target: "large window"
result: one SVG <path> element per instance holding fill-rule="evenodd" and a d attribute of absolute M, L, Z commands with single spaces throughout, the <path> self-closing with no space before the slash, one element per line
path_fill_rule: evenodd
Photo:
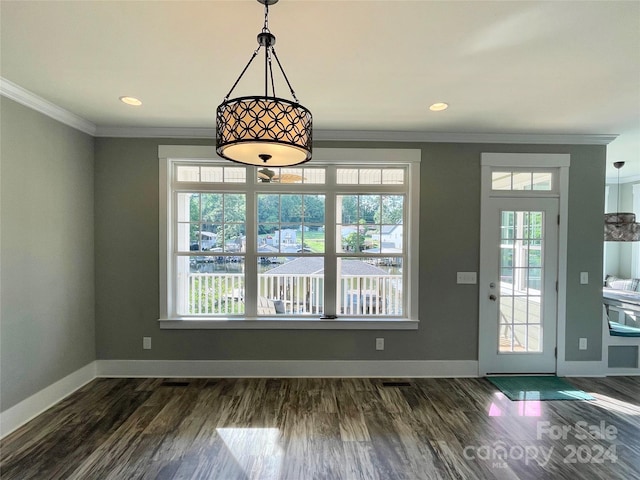
<path fill-rule="evenodd" d="M 419 152 L 408 150 L 330 150 L 323 155 L 316 152 L 310 166 L 272 169 L 240 166 L 217 158 L 203 160 L 202 147 L 161 147 L 160 158 L 161 232 L 161 306 L 163 326 L 170 328 L 226 327 L 264 328 L 304 321 L 304 325 L 351 324 L 351 328 L 366 328 L 370 323 L 395 325 L 417 320 L 417 295 Z"/>

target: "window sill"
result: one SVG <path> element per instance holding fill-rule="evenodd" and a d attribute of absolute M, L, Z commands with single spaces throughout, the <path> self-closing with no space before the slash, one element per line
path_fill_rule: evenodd
<path fill-rule="evenodd" d="M 255 318 L 232 318 L 200 319 L 191 317 L 189 318 L 177 318 L 159 319 L 160 328 L 185 330 L 194 329 L 261 329 L 330 330 L 418 330 L 418 320 L 382 318 L 361 318 L 322 319 L 316 318 L 291 318 L 287 319 L 271 317 Z"/>

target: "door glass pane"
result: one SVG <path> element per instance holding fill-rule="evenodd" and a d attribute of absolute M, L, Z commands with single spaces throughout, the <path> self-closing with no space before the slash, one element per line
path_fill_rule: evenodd
<path fill-rule="evenodd" d="M 541 341 L 540 335 L 542 330 L 540 325 L 528 325 L 527 332 L 527 347 L 528 351 L 533 352 L 537 352 L 541 351 L 540 339 Z"/>
<path fill-rule="evenodd" d="M 529 172 L 519 172 L 513 174 L 513 190 L 531 190 L 531 184 L 532 174 Z"/>
<path fill-rule="evenodd" d="M 494 171 L 492 174 L 492 190 L 498 190 L 521 191 L 529 190 L 550 191 L 553 189 L 553 172 L 537 172 L 527 171 L 517 172 L 511 171 L 507 172 L 501 171 Z"/>
<path fill-rule="evenodd" d="M 542 351 L 542 325 L 541 311 L 544 250 L 543 211 L 502 211 L 500 217 L 500 227 L 502 242 L 500 260 L 500 286 L 498 344 L 500 353 L 529 353 Z M 513 237 L 511 243 L 504 245 L 507 237 Z M 514 232 L 508 236 L 504 232 Z"/>
<path fill-rule="evenodd" d="M 544 190 L 548 191 L 552 189 L 552 174 L 549 172 L 542 173 L 533 173 L 533 190 Z"/>
<path fill-rule="evenodd" d="M 492 172 L 492 190 L 511 190 L 511 172 Z"/>

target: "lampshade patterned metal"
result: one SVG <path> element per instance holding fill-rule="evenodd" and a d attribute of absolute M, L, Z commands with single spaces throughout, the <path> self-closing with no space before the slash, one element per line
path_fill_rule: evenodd
<path fill-rule="evenodd" d="M 259 46 L 254 52 L 244 69 L 221 104 L 217 107 L 216 118 L 216 151 L 221 157 L 236 162 L 249 165 L 279 167 L 296 165 L 309 161 L 312 156 L 312 114 L 308 109 L 301 105 L 287 77 L 274 49 L 276 38 L 268 29 L 268 6 L 274 4 L 279 0 L 257 0 L 266 7 L 263 30 L 257 36 Z M 264 96 L 245 96 L 229 99 L 232 92 L 263 46 L 265 53 L 264 79 L 265 91 Z M 287 100 L 276 96 L 272 64 L 274 58 L 288 86 L 294 101 Z"/>
<path fill-rule="evenodd" d="M 310 111 L 302 105 L 281 98 L 249 96 L 236 98 L 223 103 L 217 109 L 216 136 L 217 153 L 224 158 L 234 161 L 259 166 L 268 165 L 274 167 L 298 165 L 311 159 L 312 147 L 312 116 Z"/>
<path fill-rule="evenodd" d="M 636 214 L 628 212 L 617 212 L 615 213 L 605 213 L 604 218 L 604 241 L 625 242 L 629 242 L 640 241 L 640 224 L 636 222 Z M 624 166 L 625 162 L 615 162 L 614 165 L 618 172 L 617 193 L 618 196 L 616 208 L 619 206 L 620 190 L 620 169 Z"/>

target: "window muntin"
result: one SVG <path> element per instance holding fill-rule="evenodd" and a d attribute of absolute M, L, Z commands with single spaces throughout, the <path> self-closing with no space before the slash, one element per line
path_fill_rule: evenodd
<path fill-rule="evenodd" d="M 177 182 L 191 182 L 214 183 L 246 183 L 246 169 L 242 167 L 214 166 L 200 165 L 176 165 L 175 176 Z"/>
<path fill-rule="evenodd" d="M 401 168 L 337 168 L 337 183 L 345 185 L 401 185 L 405 183 L 405 169 Z"/>
<path fill-rule="evenodd" d="M 405 299 L 403 293 L 403 281 L 404 277 L 402 267 L 406 259 L 406 252 L 403 231 L 406 216 L 405 207 L 406 196 L 401 194 L 368 193 L 364 194 L 336 195 L 336 252 L 338 264 L 338 310 L 341 315 L 374 317 L 379 316 L 389 317 L 402 316 Z M 360 178 L 372 178 L 369 174 L 371 169 L 363 169 L 366 173 L 352 173 L 360 169 L 348 169 L 349 175 Z"/>
<path fill-rule="evenodd" d="M 337 252 L 376 253 L 396 253 L 401 254 L 404 250 L 403 226 L 405 195 L 338 195 L 336 201 L 338 222 L 336 226 L 337 236 Z"/>
<path fill-rule="evenodd" d="M 258 261 L 258 306 L 258 315 L 272 315 L 276 314 L 303 315 L 311 314 L 322 315 L 324 311 L 324 296 L 325 282 L 324 269 L 325 257 L 307 255 L 299 257 L 269 256 L 261 256 Z"/>
<path fill-rule="evenodd" d="M 259 255 L 257 267 L 258 286 L 257 291 L 258 315 L 288 314 L 293 315 L 324 314 L 324 257 L 317 255 L 325 253 L 325 194 L 295 194 L 257 193 L 257 251 Z"/>
<path fill-rule="evenodd" d="M 403 278 L 402 271 L 403 257 L 377 257 L 339 257 L 338 262 L 339 284 L 339 309 L 342 315 L 365 316 L 383 316 L 388 317 L 401 316 L 403 311 Z"/>
<path fill-rule="evenodd" d="M 177 250 L 181 252 L 195 251 L 238 252 L 245 252 L 246 195 L 237 193 L 178 192 L 176 196 L 177 230 Z"/>
<path fill-rule="evenodd" d="M 211 193 L 187 191 L 175 193 L 176 221 L 175 225 L 176 243 L 175 263 L 176 275 L 176 310 L 178 315 L 236 315 L 244 313 L 243 295 L 245 282 L 242 266 L 245 260 L 246 244 L 246 194 L 238 193 Z"/>
<path fill-rule="evenodd" d="M 521 191 L 525 190 L 544 191 L 550 191 L 554 190 L 553 179 L 553 172 L 547 171 L 492 171 L 492 190 L 511 191 Z"/>
<path fill-rule="evenodd" d="M 218 255 L 204 255 L 192 256 L 178 255 L 176 259 L 177 274 L 176 279 L 176 286 L 177 314 L 184 316 L 220 316 L 241 315 L 245 313 L 244 293 L 245 289 L 245 282 L 242 257 L 238 256 Z"/>
<path fill-rule="evenodd" d="M 257 170 L 257 181 L 261 183 L 282 184 L 325 184 L 326 174 L 326 169 L 322 168 L 271 168 L 265 167 Z"/>
<path fill-rule="evenodd" d="M 257 210 L 258 232 L 257 237 L 258 251 L 288 253 L 323 253 L 325 249 L 324 229 L 325 231 L 325 194 L 275 194 L 267 193 L 257 195 Z"/>
<path fill-rule="evenodd" d="M 332 276 L 336 270 L 336 262 L 341 262 L 343 258 L 337 258 L 341 253 L 335 250 L 335 240 L 328 243 L 321 236 L 320 239 L 312 238 L 318 234 L 324 234 L 327 223 L 334 226 L 326 230 L 334 235 L 337 226 L 335 208 L 326 209 L 327 206 L 335 207 L 336 198 L 339 193 L 346 194 L 352 191 L 361 192 L 366 191 L 379 196 L 385 193 L 399 195 L 407 203 L 409 186 L 412 185 L 415 190 L 414 202 L 416 202 L 413 214 L 406 203 L 404 214 L 414 222 L 417 222 L 417 199 L 419 195 L 419 183 L 414 179 L 410 181 L 409 170 L 413 164 L 414 171 L 419 173 L 419 153 L 413 151 L 405 156 L 404 151 L 384 151 L 370 150 L 379 163 L 383 161 L 381 157 L 389 152 L 399 152 L 401 158 L 407 158 L 406 163 L 400 162 L 392 168 L 380 168 L 380 180 L 384 183 L 369 185 L 367 180 L 376 177 L 361 175 L 357 166 L 349 169 L 358 171 L 358 176 L 363 178 L 362 185 L 368 187 L 363 191 L 357 186 L 340 192 L 341 184 L 335 165 L 316 163 L 311 171 L 317 172 L 316 168 L 325 173 L 315 176 L 324 178 L 324 186 L 318 191 L 318 184 L 303 181 L 299 183 L 285 182 L 262 182 L 257 175 L 258 168 L 227 167 L 227 162 L 174 160 L 165 157 L 167 185 L 167 219 L 173 227 L 174 235 L 166 240 L 170 251 L 174 251 L 174 260 L 167 263 L 166 267 L 161 266 L 161 276 L 167 279 L 167 293 L 172 299 L 168 301 L 166 310 L 162 308 L 164 318 L 177 320 L 181 318 L 187 319 L 201 316 L 214 318 L 219 314 L 223 317 L 236 315 L 240 317 L 252 317 L 260 314 L 262 299 L 258 289 L 259 280 L 256 269 L 261 262 L 273 265 L 292 261 L 300 257 L 318 257 L 325 265 L 329 262 L 329 272 Z M 210 230 L 192 228 L 190 224 L 201 224 L 220 220 L 219 216 L 202 219 L 202 205 L 200 209 L 200 218 L 196 219 L 195 215 L 183 216 L 182 223 L 189 225 L 190 235 L 194 229 L 199 250 L 177 251 L 177 215 L 175 209 L 176 193 L 184 193 L 188 190 L 191 193 L 218 195 L 224 193 L 246 193 L 246 213 L 250 219 L 245 226 L 244 234 L 246 251 L 241 255 L 233 255 L 238 252 L 218 251 L 227 246 L 224 242 L 222 247 L 216 246 L 214 251 L 203 250 L 212 246 L 206 242 L 209 238 L 202 238 L 202 233 Z M 304 246 L 300 252 L 291 253 L 278 251 L 274 254 L 270 252 L 257 252 L 259 230 L 257 221 L 258 213 L 257 194 L 271 192 L 278 195 L 326 195 L 324 223 L 303 218 L 309 225 L 301 226 L 298 222 L 286 223 L 287 218 L 279 218 L 277 224 L 290 225 L 297 223 L 297 235 L 304 234 Z M 180 275 L 186 272 L 185 266 L 179 269 L 177 265 L 179 256 L 194 257 L 189 263 L 194 272 L 212 274 L 221 272 L 232 273 L 239 271 L 245 275 L 243 283 L 236 281 L 228 286 L 213 302 L 214 307 L 199 307 L 200 315 L 186 312 L 195 312 L 197 308 L 179 308 L 179 303 L 186 303 L 175 298 Z M 322 287 L 305 290 L 311 296 L 320 296 L 329 301 L 325 313 L 330 317 L 334 313 L 341 317 L 348 316 L 340 299 L 338 284 L 341 281 L 337 275 Z M 200 181 L 203 177 L 202 168 L 208 166 L 221 167 L 224 180 L 224 168 L 244 169 L 246 173 L 242 178 L 254 179 L 234 191 L 233 182 Z M 417 268 L 410 276 L 416 275 L 413 286 L 405 285 L 408 294 L 410 289 L 412 294 L 411 308 L 404 308 L 402 312 L 406 318 L 417 319 L 417 296 L 414 292 L 417 287 Z M 307 315 L 316 316 L 324 311 L 322 305 L 318 309 L 318 301 L 313 301 L 297 307 L 288 307 L 287 314 L 291 311 L 295 315 L 304 313 L 306 308 Z M 372 264 L 389 265 L 397 265 L 403 261 L 387 254 L 388 260 L 377 258 L 369 260 Z M 198 166 L 198 176 L 195 175 L 195 169 L 191 169 L 191 176 L 182 175 L 179 182 L 176 165 L 185 166 Z M 376 226 L 388 221 L 383 219 L 382 199 L 379 197 L 380 208 L 379 217 L 371 223 Z M 350 154 L 355 150 L 357 158 L 364 152 L 357 149 L 342 151 Z M 216 178 L 209 176 L 205 180 L 220 180 L 219 169 Z M 191 295 L 197 304 L 200 295 Z M 264 256 L 275 257 L 277 260 L 265 260 Z M 410 242 L 417 247 L 417 236 Z M 344 252 L 344 256 L 359 254 L 352 252 Z M 207 304 L 204 297 L 200 301 L 200 305 Z M 167 267 L 167 276 L 162 275 L 163 269 Z M 200 154 L 192 158 L 202 158 L 207 155 Z M 176 147 L 166 147 L 167 152 L 169 149 L 180 150 Z M 384 257 L 384 249 L 377 256 Z M 199 149 L 190 146 L 189 151 Z M 303 211 L 307 208 L 303 200 Z M 195 243 L 189 238 L 188 244 Z M 164 194 L 161 187 L 161 199 Z M 205 197 L 199 197 L 201 203 Z M 316 245 L 306 243 L 314 241 Z M 410 300 L 404 299 L 405 304 Z M 160 156 L 162 166 L 163 157 Z M 229 220 L 222 223 L 229 224 Z M 314 232 L 314 236 L 307 233 Z M 406 271 L 412 270 L 408 266 Z M 415 313 L 411 315 L 412 308 Z"/>
<path fill-rule="evenodd" d="M 540 352 L 542 347 L 542 323 L 541 318 L 544 242 L 544 211 L 529 211 L 503 210 L 501 214 L 500 279 L 500 327 L 498 335 L 508 340 L 504 342 L 499 340 L 499 352 Z"/>

